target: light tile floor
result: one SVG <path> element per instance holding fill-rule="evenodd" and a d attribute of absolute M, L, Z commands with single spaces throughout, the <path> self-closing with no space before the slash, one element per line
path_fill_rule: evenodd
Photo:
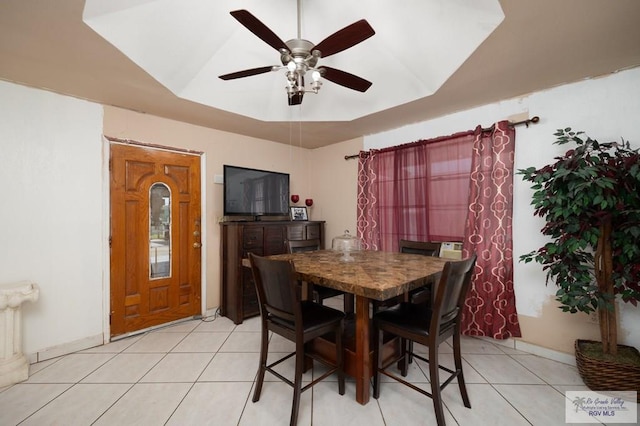
<path fill-rule="evenodd" d="M 292 394 L 292 389 L 267 372 L 260 402 L 251 402 L 253 383 L 257 368 L 260 337 L 258 317 L 250 319 L 237 326 L 226 318 L 192 320 L 101 346 L 32 365 L 28 381 L 0 389 L 0 425 L 288 425 Z M 447 424 L 468 426 L 489 425 L 565 425 L 565 390 L 586 390 L 575 367 L 497 345 L 486 340 L 463 338 L 464 372 L 473 409 L 463 407 L 457 385 L 451 384 L 443 393 Z M 355 401 L 355 383 L 348 379 L 345 396 L 339 396 L 335 377 L 320 383 L 302 395 L 298 425 L 402 425 L 436 424 L 431 400 L 383 376 L 380 398 L 362 406 Z M 407 378 L 418 386 L 428 388 L 428 367 L 420 361 L 412 364 Z M 283 353 L 294 350 L 291 343 L 274 334 L 271 339 L 270 351 Z M 441 362 L 453 365 L 452 350 L 450 344 L 442 347 Z M 282 371 L 291 376 L 293 362 L 282 365 Z M 314 373 L 308 372 L 304 377 L 308 382 Z"/>

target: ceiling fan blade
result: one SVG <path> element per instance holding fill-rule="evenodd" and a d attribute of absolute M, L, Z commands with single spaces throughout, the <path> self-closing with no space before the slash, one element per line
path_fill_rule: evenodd
<path fill-rule="evenodd" d="M 244 70 L 219 76 L 220 79 L 225 80 L 229 80 L 246 77 L 266 73 L 272 71 L 274 67 L 272 66 L 263 67 Z"/>
<path fill-rule="evenodd" d="M 276 50 L 285 49 L 288 51 L 286 44 L 270 29 L 247 10 L 236 10 L 229 13 L 244 26 L 263 41 L 268 44 Z"/>
<path fill-rule="evenodd" d="M 320 50 L 322 58 L 338 53 L 351 47 L 367 39 L 376 33 L 366 20 L 362 19 L 334 33 L 326 38 L 313 48 L 313 50 Z"/>
<path fill-rule="evenodd" d="M 341 70 L 324 66 L 318 68 L 325 79 L 337 84 L 356 91 L 365 92 L 372 84 L 372 83 L 362 78 Z"/>

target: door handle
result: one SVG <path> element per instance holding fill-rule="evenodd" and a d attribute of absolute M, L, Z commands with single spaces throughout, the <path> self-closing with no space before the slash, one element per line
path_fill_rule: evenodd
<path fill-rule="evenodd" d="M 196 240 L 193 244 L 193 248 L 198 249 L 202 247 L 201 241 L 196 241 L 201 238 L 199 237 L 201 236 L 200 229 L 200 219 L 199 217 L 195 219 L 193 235 L 194 236 Z"/>

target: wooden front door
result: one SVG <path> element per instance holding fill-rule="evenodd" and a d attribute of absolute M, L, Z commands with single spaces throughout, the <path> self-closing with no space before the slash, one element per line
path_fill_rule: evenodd
<path fill-rule="evenodd" d="M 112 142 L 110 148 L 111 248 L 111 337 L 196 315 L 201 314 L 201 245 L 200 156 Z"/>

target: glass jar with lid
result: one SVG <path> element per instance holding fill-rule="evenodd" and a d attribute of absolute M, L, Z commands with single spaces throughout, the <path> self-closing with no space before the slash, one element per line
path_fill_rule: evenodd
<path fill-rule="evenodd" d="M 342 252 L 343 254 L 340 260 L 347 262 L 355 260 L 351 255 L 352 252 L 361 250 L 361 241 L 357 237 L 353 236 L 349 233 L 349 230 L 345 230 L 345 232 L 343 235 L 334 237 L 332 240 L 332 249 L 338 251 Z"/>

